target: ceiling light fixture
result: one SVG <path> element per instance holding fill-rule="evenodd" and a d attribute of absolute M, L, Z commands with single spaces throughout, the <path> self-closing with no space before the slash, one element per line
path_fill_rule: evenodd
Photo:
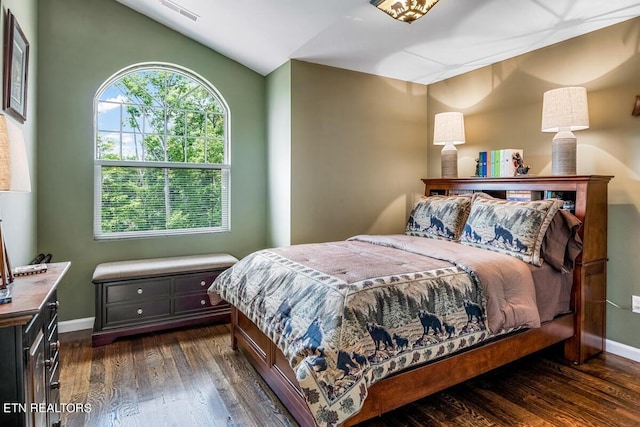
<path fill-rule="evenodd" d="M 383 11 L 395 19 L 408 23 L 410 23 L 418 19 L 426 14 L 439 0 L 370 0 L 370 3 L 379 9 Z"/>
<path fill-rule="evenodd" d="M 170 0 L 159 0 L 161 4 L 176 12 L 185 17 L 195 22 L 199 19 L 200 16 L 190 11 L 174 2 Z"/>

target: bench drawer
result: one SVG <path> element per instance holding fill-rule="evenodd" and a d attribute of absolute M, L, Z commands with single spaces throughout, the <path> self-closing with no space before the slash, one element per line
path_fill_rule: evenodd
<path fill-rule="evenodd" d="M 176 277 L 175 282 L 174 292 L 176 295 L 190 293 L 198 291 L 202 292 L 209 288 L 215 279 L 219 274 L 219 272 L 204 272 L 200 273 L 192 274 Z"/>
<path fill-rule="evenodd" d="M 132 281 L 127 283 L 111 284 L 105 285 L 105 301 L 107 304 L 119 302 L 148 300 L 149 298 L 169 296 L 171 287 L 171 278 L 158 278 L 151 280 Z"/>
<path fill-rule="evenodd" d="M 205 293 L 191 295 L 178 297 L 175 298 L 175 305 L 174 309 L 176 314 L 187 312 L 210 309 L 212 307 L 210 303 L 208 295 Z"/>
<path fill-rule="evenodd" d="M 171 305 L 170 300 L 162 300 L 158 301 L 107 307 L 106 310 L 106 324 L 109 325 L 121 323 L 135 320 L 136 322 L 159 317 L 160 316 L 170 316 L 171 312 Z"/>

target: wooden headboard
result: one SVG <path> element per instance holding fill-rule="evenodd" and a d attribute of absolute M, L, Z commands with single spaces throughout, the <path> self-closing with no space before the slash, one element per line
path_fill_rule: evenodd
<path fill-rule="evenodd" d="M 446 179 L 422 179 L 425 185 L 425 195 L 442 194 L 459 194 L 465 192 L 486 192 L 497 197 L 508 198 L 512 194 L 528 193 L 532 199 L 559 197 L 568 202 L 566 207 L 575 207 L 570 211 L 584 223 L 578 232 L 583 241 L 583 251 L 574 270 L 574 283 L 572 295 L 572 306 L 580 315 L 576 320 L 576 336 L 567 342 L 565 352 L 567 358 L 581 363 L 587 358 L 604 350 L 605 326 L 607 241 L 607 185 L 613 176 L 591 175 L 575 175 L 573 176 L 530 176 L 498 178 L 484 178 L 478 177 Z"/>

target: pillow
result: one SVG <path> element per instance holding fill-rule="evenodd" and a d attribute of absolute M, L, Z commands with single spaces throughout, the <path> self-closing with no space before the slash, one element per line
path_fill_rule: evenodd
<path fill-rule="evenodd" d="M 414 206 L 408 221 L 405 232 L 408 235 L 456 241 L 459 240 L 464 225 L 471 205 L 471 197 L 467 195 L 460 195 L 458 196 L 439 196 L 421 197 Z"/>
<path fill-rule="evenodd" d="M 563 273 L 567 273 L 572 272 L 575 265 L 575 259 L 582 249 L 582 241 L 577 232 L 582 223 L 580 220 L 570 213 L 564 210 L 559 210 L 554 216 L 548 228 L 542 243 L 541 250 L 541 255 L 544 261 Z"/>
<path fill-rule="evenodd" d="M 464 244 L 507 254 L 534 265 L 541 266 L 543 261 L 540 255 L 541 247 L 545 234 L 553 217 L 561 206 L 561 202 L 552 199 L 532 201 L 512 201 L 490 198 L 476 197 L 473 201 L 468 219 L 464 227 L 460 242 Z"/>

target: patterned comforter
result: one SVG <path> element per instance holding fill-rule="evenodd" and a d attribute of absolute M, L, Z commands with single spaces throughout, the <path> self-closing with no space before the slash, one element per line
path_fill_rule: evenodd
<path fill-rule="evenodd" d="M 212 300 L 219 295 L 237 308 L 249 318 L 280 348 L 294 370 L 309 407 L 318 425 L 332 426 L 339 424 L 360 410 L 370 385 L 405 368 L 430 361 L 484 341 L 491 336 L 523 327 L 537 327 L 540 323 L 530 270 L 523 262 L 508 256 L 447 241 L 401 235 L 386 236 L 357 236 L 347 241 L 293 246 L 256 252 L 246 257 L 218 277 L 209 290 Z"/>

